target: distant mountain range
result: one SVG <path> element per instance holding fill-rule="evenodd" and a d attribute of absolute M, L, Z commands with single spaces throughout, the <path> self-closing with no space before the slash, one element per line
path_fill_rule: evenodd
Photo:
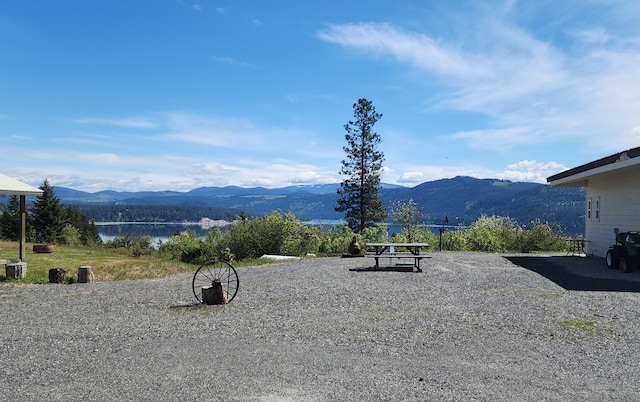
<path fill-rule="evenodd" d="M 563 188 L 553 189 L 543 184 L 490 179 L 479 179 L 468 177 L 455 178 L 426 182 L 414 187 L 406 187 L 384 184 L 380 194 L 386 207 L 390 207 L 393 202 L 413 199 L 430 217 L 429 221 L 434 224 L 441 224 L 446 214 L 450 225 L 467 225 L 475 221 L 481 214 L 501 216 L 508 216 L 525 226 L 537 218 L 547 223 L 560 225 L 567 234 L 574 235 L 584 233 L 585 188 Z M 339 184 L 292 186 L 278 189 L 229 187 L 202 187 L 186 192 L 169 191 L 151 192 L 129 192 L 105 191 L 89 193 L 62 187 L 54 187 L 55 194 L 66 205 L 118 205 L 124 207 L 134 205 L 156 206 L 161 205 L 214 207 L 245 211 L 250 215 L 262 215 L 275 210 L 290 211 L 303 220 L 337 220 L 344 217 L 335 211 Z"/>

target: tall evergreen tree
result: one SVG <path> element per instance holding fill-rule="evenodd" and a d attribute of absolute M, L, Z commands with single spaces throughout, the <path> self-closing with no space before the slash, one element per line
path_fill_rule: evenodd
<path fill-rule="evenodd" d="M 64 209 L 60 201 L 55 195 L 53 188 L 49 184 L 47 179 L 40 187 L 43 192 L 34 203 L 32 211 L 32 227 L 34 231 L 35 241 L 41 243 L 58 244 L 64 242 L 64 229 L 67 223 L 67 217 Z"/>
<path fill-rule="evenodd" d="M 19 197 L 16 195 L 12 195 L 6 208 L 0 216 L 0 237 L 13 241 L 18 241 L 20 238 L 20 228 L 21 224 L 20 205 Z M 28 223 L 28 215 L 27 217 L 27 225 Z"/>
<path fill-rule="evenodd" d="M 387 214 L 379 194 L 381 188 L 380 176 L 384 154 L 377 149 L 382 137 L 372 129 L 375 124 L 383 115 L 377 112 L 372 103 L 366 99 L 362 98 L 353 105 L 355 121 L 349 121 L 344 127 L 347 132 L 345 136 L 347 143 L 343 148 L 347 156 L 342 162 L 341 175 L 346 177 L 337 191 L 339 196 L 338 206 L 334 209 L 338 212 L 345 212 L 345 217 L 350 228 L 356 233 L 361 233 L 364 228 L 374 226 L 386 218 Z"/>

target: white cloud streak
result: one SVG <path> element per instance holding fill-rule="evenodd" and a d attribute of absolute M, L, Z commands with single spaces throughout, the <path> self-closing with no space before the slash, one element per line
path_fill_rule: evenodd
<path fill-rule="evenodd" d="M 406 65 L 423 74 L 425 85 L 437 80 L 442 86 L 451 88 L 430 102 L 434 110 L 453 110 L 484 114 L 494 122 L 494 128 L 455 133 L 450 138 L 465 142 L 475 148 L 501 150 L 534 144 L 567 141 L 579 142 L 582 147 L 614 151 L 640 145 L 637 135 L 629 135 L 640 123 L 640 83 L 636 69 L 640 62 L 640 45 L 637 38 L 616 38 L 606 28 L 598 26 L 573 31 L 562 40 L 577 40 L 574 52 L 562 51 L 551 42 L 542 41 L 510 21 L 508 12 L 497 15 L 480 15 L 470 29 L 482 27 L 482 31 L 464 35 L 465 42 L 458 42 L 455 38 L 437 39 L 424 33 L 407 31 L 388 23 L 369 23 L 330 25 L 316 35 L 320 39 L 362 54 Z"/>
<path fill-rule="evenodd" d="M 157 124 L 151 120 L 144 118 L 137 118 L 115 119 L 91 118 L 85 118 L 73 120 L 74 123 L 83 124 L 95 125 L 102 126 L 109 126 L 122 128 L 145 129 L 156 128 Z"/>

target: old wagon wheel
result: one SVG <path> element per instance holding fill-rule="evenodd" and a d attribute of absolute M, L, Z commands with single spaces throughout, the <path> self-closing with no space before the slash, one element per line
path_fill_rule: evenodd
<path fill-rule="evenodd" d="M 236 296 L 239 286 L 239 279 L 236 271 L 230 263 L 224 261 L 211 260 L 200 266 L 193 276 L 192 285 L 193 292 L 198 302 L 203 303 L 202 286 L 213 286 L 215 282 L 221 284 L 227 303 L 231 301 Z"/>

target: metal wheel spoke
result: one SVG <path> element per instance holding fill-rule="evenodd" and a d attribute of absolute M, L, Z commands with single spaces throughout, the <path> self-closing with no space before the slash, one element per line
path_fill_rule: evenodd
<path fill-rule="evenodd" d="M 237 293 L 239 286 L 239 279 L 235 270 L 230 264 L 224 261 L 217 261 L 213 260 L 205 263 L 195 272 L 192 282 L 192 288 L 195 298 L 201 303 L 203 302 L 202 293 L 202 287 L 212 285 L 214 281 L 219 280 L 226 295 L 227 304 L 233 299 Z"/>

